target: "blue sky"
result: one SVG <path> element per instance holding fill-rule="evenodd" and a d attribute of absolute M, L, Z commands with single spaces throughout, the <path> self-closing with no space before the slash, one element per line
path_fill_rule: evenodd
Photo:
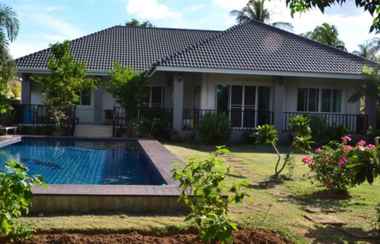
<path fill-rule="evenodd" d="M 194 28 L 201 29 L 214 29 L 221 30 L 229 27 L 235 23 L 234 18 L 228 13 L 232 10 L 242 8 L 247 0 L 145 0 L 2 0 L 5 4 L 11 6 L 17 13 L 21 23 L 19 36 L 11 46 L 11 52 L 14 57 L 19 57 L 47 47 L 52 43 L 75 38 L 115 25 L 122 24 L 133 17 L 143 20 L 149 20 L 158 27 Z M 334 7 L 323 14 L 315 10 L 291 18 L 288 10 L 285 6 L 285 0 L 271 0 L 267 5 L 271 14 L 271 22 L 278 21 L 285 21 L 293 23 L 295 33 L 303 33 L 313 29 L 316 25 L 326 22 L 336 25 L 344 42 L 350 51 L 355 50 L 357 45 L 372 37 L 368 32 L 372 16 L 355 8 L 352 2 L 342 8 Z"/>

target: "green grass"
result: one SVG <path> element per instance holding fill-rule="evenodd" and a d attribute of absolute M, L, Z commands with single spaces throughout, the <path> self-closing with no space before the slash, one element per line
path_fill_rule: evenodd
<path fill-rule="evenodd" d="M 372 185 L 364 184 L 349 191 L 352 198 L 341 200 L 321 199 L 315 196 L 315 193 L 324 189 L 311 181 L 308 168 L 301 163 L 301 155 L 295 156 L 295 166 L 292 179 L 276 184 L 264 185 L 273 173 L 274 164 L 276 157 L 269 148 L 245 146 L 231 147 L 232 153 L 227 158 L 228 163 L 231 167 L 231 173 L 227 178 L 229 182 L 244 179 L 248 181 L 250 185 L 248 190 L 249 196 L 243 203 L 232 207 L 232 215 L 242 226 L 260 228 L 272 229 L 290 237 L 297 242 L 304 242 L 309 243 L 309 241 L 339 243 L 354 241 L 353 237 L 347 235 L 345 231 L 353 231 L 366 234 L 372 229 L 375 218 L 375 205 L 380 202 L 380 181 L 378 180 Z M 31 223 L 38 229 L 42 231 L 86 231 L 91 232 L 98 230 L 113 232 L 127 232 L 136 230 L 143 232 L 168 232 L 185 228 L 182 217 L 162 217 L 158 216 L 144 217 L 120 215 L 111 215 L 109 216 L 78 216 L 56 217 L 34 217 L 22 218 L 26 222 Z M 307 213 L 304 209 L 309 206 L 335 210 L 332 214 L 348 223 L 341 230 L 327 226 L 316 225 L 304 217 Z M 184 160 L 194 156 L 205 156 L 214 148 L 198 146 L 180 145 L 165 145 L 169 150 Z"/>

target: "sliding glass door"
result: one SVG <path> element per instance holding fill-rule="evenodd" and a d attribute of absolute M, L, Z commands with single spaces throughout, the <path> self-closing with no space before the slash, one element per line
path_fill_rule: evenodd
<path fill-rule="evenodd" d="M 219 85 L 217 88 L 217 112 L 221 113 L 222 112 L 228 114 L 231 122 L 231 126 L 235 128 L 255 128 L 258 124 L 271 123 L 272 118 L 270 110 L 271 105 L 270 101 L 271 93 L 271 87 L 262 87 L 243 85 Z"/>

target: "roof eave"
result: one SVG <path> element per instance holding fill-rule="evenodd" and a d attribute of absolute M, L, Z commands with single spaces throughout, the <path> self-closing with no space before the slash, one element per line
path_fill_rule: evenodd
<path fill-rule="evenodd" d="M 177 67 L 161 66 L 157 66 L 154 71 L 180 72 L 208 73 L 223 74 L 248 75 L 272 76 L 293 77 L 316 78 L 324 78 L 339 79 L 360 80 L 364 80 L 365 78 L 362 74 L 342 73 L 326 73 L 304 72 L 293 72 L 271 71 L 260 71 L 250 70 L 228 69 L 202 68 Z"/>
<path fill-rule="evenodd" d="M 17 68 L 17 73 L 18 75 L 27 74 L 32 74 L 39 75 L 48 74 L 52 73 L 49 70 L 45 69 L 26 68 Z M 110 76 L 110 71 L 108 70 L 86 70 L 86 74 L 90 76 Z"/>

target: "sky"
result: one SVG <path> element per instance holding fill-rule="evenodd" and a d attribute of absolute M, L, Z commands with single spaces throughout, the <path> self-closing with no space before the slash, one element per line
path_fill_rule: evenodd
<path fill-rule="evenodd" d="M 230 14 L 230 10 L 240 9 L 246 4 L 247 0 L 0 0 L 0 2 L 12 7 L 16 12 L 20 21 L 20 32 L 15 42 L 10 45 L 11 54 L 17 58 L 48 47 L 50 43 L 77 38 L 115 25 L 123 24 L 132 18 L 136 18 L 140 20 L 148 20 L 158 27 L 166 27 L 223 30 L 237 23 Z M 298 14 L 292 18 L 289 11 L 286 7 L 285 0 L 270 0 L 267 4 L 271 17 L 270 22 L 283 21 L 293 23 L 295 34 L 304 33 L 313 29 L 324 22 L 334 24 L 338 29 L 341 38 L 345 43 L 348 51 L 356 50 L 358 45 L 373 37 L 375 34 L 369 34 L 369 29 L 372 18 L 368 13 L 356 8 L 352 0 L 347 0 L 348 4 L 333 7 L 323 14 L 317 8 L 302 14 Z"/>

